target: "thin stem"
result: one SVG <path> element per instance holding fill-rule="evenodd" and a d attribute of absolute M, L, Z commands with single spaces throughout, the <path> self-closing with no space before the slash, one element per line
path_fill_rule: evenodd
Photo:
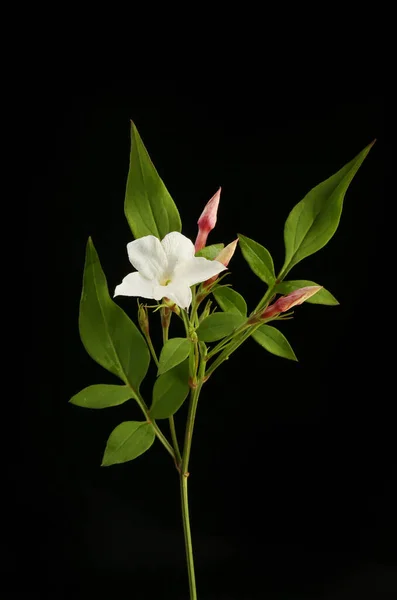
<path fill-rule="evenodd" d="M 270 303 L 271 299 L 275 292 L 274 291 L 277 284 L 278 283 L 282 281 L 286 274 L 286 270 L 285 272 L 281 271 L 277 277 L 274 284 L 271 286 L 269 286 L 266 292 L 255 308 L 252 312 L 251 315 L 255 313 L 259 310 L 266 307 L 266 304 Z"/>
<path fill-rule="evenodd" d="M 196 336 L 194 340 L 194 360 L 190 362 L 189 376 L 190 380 L 191 390 L 185 435 L 180 477 L 182 516 L 184 532 L 186 559 L 187 563 L 190 595 L 190 600 L 197 600 L 193 551 L 190 524 L 188 500 L 188 471 L 195 417 L 197 409 L 198 400 L 203 383 L 203 378 L 205 370 L 205 358 L 207 350 L 204 343 L 199 344 Z M 186 318 L 185 324 L 187 331 L 187 335 L 189 335 L 189 322 Z"/>
<path fill-rule="evenodd" d="M 188 315 L 186 311 L 182 309 L 181 312 L 182 318 L 184 323 L 185 329 L 186 334 L 187 338 L 190 338 L 190 326 L 189 319 Z"/>
<path fill-rule="evenodd" d="M 171 435 L 174 450 L 176 457 L 178 471 L 179 469 L 180 471 L 182 459 L 179 447 L 179 445 L 176 433 L 175 422 L 173 417 L 172 414 L 169 418 L 169 423 Z"/>
<path fill-rule="evenodd" d="M 181 494 L 182 516 L 184 532 L 186 557 L 187 562 L 190 596 L 190 600 L 197 600 L 193 551 L 190 525 L 188 501 L 188 478 L 189 474 L 188 470 L 194 424 L 198 400 L 203 381 L 200 380 L 196 387 L 192 388 L 189 406 L 182 461 L 182 466 L 180 476 Z"/>
<path fill-rule="evenodd" d="M 215 370 L 226 360 L 227 360 L 232 353 L 247 339 L 251 336 L 254 331 L 263 324 L 263 322 L 259 322 L 248 329 L 238 338 L 231 341 L 229 345 L 225 347 L 221 353 L 217 358 L 211 365 L 207 371 L 205 376 L 206 380 L 210 377 Z"/>
<path fill-rule="evenodd" d="M 182 463 L 182 473 L 188 473 L 188 468 L 190 456 L 192 439 L 195 418 L 197 407 L 198 400 L 202 385 L 204 384 L 200 380 L 195 387 L 191 389 L 191 393 L 188 414 L 187 418 L 187 422 L 183 452 Z"/>
<path fill-rule="evenodd" d="M 208 360 L 223 349 L 225 346 L 240 334 L 249 327 L 248 318 L 246 322 L 245 322 L 230 334 L 224 338 L 209 352 L 207 356 L 207 360 Z"/>
<path fill-rule="evenodd" d="M 176 458 L 176 464 L 178 469 L 180 469 L 181 461 L 182 459 L 177 438 L 175 424 L 173 414 L 169 418 L 169 424 L 171 435 L 172 442 Z M 163 339 L 163 345 L 167 342 L 169 338 L 169 328 L 172 314 L 170 308 L 161 308 L 161 319 Z"/>
<path fill-rule="evenodd" d="M 149 334 L 148 332 L 145 336 L 150 352 L 155 363 L 158 368 L 159 366 L 159 362 L 153 345 Z"/>
<path fill-rule="evenodd" d="M 192 542 L 190 524 L 188 498 L 188 476 L 181 472 L 180 479 L 181 501 L 182 513 L 182 517 L 184 532 L 186 555 L 189 582 L 190 600 L 197 600 L 197 594 L 196 587 L 194 563 Z"/>
<path fill-rule="evenodd" d="M 199 306 L 200 302 L 197 301 L 196 286 L 192 286 L 192 305 L 190 317 L 190 321 L 193 326 L 197 327 L 198 325 L 198 319 L 197 310 Z"/>
<path fill-rule="evenodd" d="M 175 454 L 173 449 L 164 435 L 161 431 L 157 424 L 154 420 L 150 418 L 149 409 L 139 392 L 137 394 L 134 390 L 134 396 L 138 404 L 145 416 L 148 422 L 152 424 L 156 435 L 160 441 L 172 457 L 175 463 L 176 461 Z"/>

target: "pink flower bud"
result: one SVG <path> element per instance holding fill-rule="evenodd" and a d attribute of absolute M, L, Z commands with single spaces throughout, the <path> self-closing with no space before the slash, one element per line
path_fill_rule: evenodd
<path fill-rule="evenodd" d="M 307 286 L 294 291 L 287 295 L 279 298 L 262 313 L 261 319 L 266 319 L 274 316 L 277 314 L 285 312 L 289 310 L 293 307 L 301 304 L 320 290 L 323 286 Z"/>
<path fill-rule="evenodd" d="M 199 229 L 195 244 L 195 251 L 197 252 L 205 247 L 208 235 L 215 226 L 217 219 L 217 214 L 220 198 L 221 188 L 220 188 L 208 202 L 205 207 L 197 223 L 198 223 Z"/>
<path fill-rule="evenodd" d="M 215 260 L 227 267 L 234 253 L 238 243 L 238 239 L 236 239 L 221 250 L 214 260 Z M 219 277 L 216 275 L 204 282 L 204 287 L 208 286 L 215 281 Z"/>

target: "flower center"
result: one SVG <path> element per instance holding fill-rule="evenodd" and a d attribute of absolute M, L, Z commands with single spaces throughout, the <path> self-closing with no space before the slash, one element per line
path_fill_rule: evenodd
<path fill-rule="evenodd" d="M 171 283 L 171 279 L 169 278 L 164 277 L 160 282 L 160 285 L 163 286 L 168 286 L 169 283 Z"/>

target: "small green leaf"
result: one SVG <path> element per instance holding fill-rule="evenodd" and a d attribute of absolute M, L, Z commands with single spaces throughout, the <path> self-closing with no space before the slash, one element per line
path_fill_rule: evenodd
<path fill-rule="evenodd" d="M 334 234 L 339 224 L 345 194 L 352 180 L 374 143 L 372 142 L 350 162 L 335 174 L 312 189 L 291 211 L 286 221 L 284 230 L 285 252 L 285 261 L 282 271 L 284 275 L 297 263 L 324 247 Z"/>
<path fill-rule="evenodd" d="M 153 443 L 155 438 L 155 434 L 152 424 L 147 422 L 142 422 L 128 421 L 122 423 L 115 428 L 110 435 L 107 443 L 101 466 L 109 466 L 115 464 L 127 462 L 136 458 L 148 450 Z"/>
<path fill-rule="evenodd" d="M 259 278 L 270 286 L 275 282 L 275 275 L 273 261 L 270 253 L 264 246 L 245 236 L 238 234 L 241 250 L 246 261 L 252 270 Z"/>
<path fill-rule="evenodd" d="M 89 238 L 86 251 L 86 258 L 83 281 L 83 287 L 80 304 L 79 323 L 80 336 L 86 350 L 91 357 L 102 366 L 119 377 L 136 392 L 145 376 L 149 367 L 150 357 L 146 342 L 138 329 L 119 306 L 112 301 L 109 295 L 107 283 L 96 251 L 91 238 Z"/>
<path fill-rule="evenodd" d="M 186 338 L 172 338 L 167 341 L 163 347 L 160 355 L 159 362 L 158 375 L 163 374 L 172 368 L 184 361 L 188 357 L 191 346 L 191 341 Z"/>
<path fill-rule="evenodd" d="M 215 244 L 208 246 L 204 247 L 195 254 L 196 257 L 203 257 L 209 260 L 214 260 L 216 257 L 224 247 L 224 243 L 217 243 L 219 244 Z"/>
<path fill-rule="evenodd" d="M 118 385 L 96 384 L 98 385 L 92 385 L 82 390 L 71 398 L 69 402 L 75 405 L 82 407 L 94 409 L 100 409 L 119 405 L 134 397 L 134 392 L 128 386 Z"/>
<path fill-rule="evenodd" d="M 197 331 L 197 334 L 200 340 L 206 342 L 211 342 L 219 340 L 230 334 L 238 327 L 244 323 L 246 319 L 240 314 L 228 312 L 221 313 L 215 313 L 210 315 L 202 321 Z"/>
<path fill-rule="evenodd" d="M 314 282 L 307 280 L 292 280 L 290 281 L 283 281 L 277 284 L 275 288 L 275 292 L 285 295 L 294 291 L 302 288 L 308 286 L 314 286 L 319 285 Z M 332 306 L 339 305 L 339 303 L 335 297 L 328 291 L 324 287 L 322 289 L 308 299 L 307 298 L 306 302 L 314 304 L 319 304 Z"/>
<path fill-rule="evenodd" d="M 157 172 L 151 160 L 135 125 L 131 121 L 131 142 L 130 163 L 126 189 L 124 209 L 128 223 L 135 238 L 139 238 L 151 234 L 161 239 L 168 233 L 174 231 L 181 232 L 181 222 L 178 210 L 174 202 Z"/>
<path fill-rule="evenodd" d="M 277 329 L 271 326 L 264 324 L 257 329 L 252 335 L 253 339 L 271 353 L 284 358 L 297 361 L 296 356 L 285 336 Z"/>
<path fill-rule="evenodd" d="M 247 313 L 247 306 L 245 301 L 243 297 L 237 292 L 231 288 L 227 286 L 218 286 L 213 292 L 214 297 L 222 310 L 226 312 L 240 314 L 246 317 Z"/>
<path fill-rule="evenodd" d="M 150 417 L 154 419 L 164 419 L 169 417 L 175 413 L 183 403 L 189 392 L 189 359 L 184 359 L 186 360 L 158 377 L 154 385 L 152 403 L 150 410 Z"/>

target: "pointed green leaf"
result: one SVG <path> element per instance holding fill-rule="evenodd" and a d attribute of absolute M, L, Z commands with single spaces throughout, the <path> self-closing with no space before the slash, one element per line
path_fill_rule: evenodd
<path fill-rule="evenodd" d="M 109 466 L 114 464 L 123 463 L 135 459 L 149 449 L 153 443 L 155 438 L 155 434 L 152 424 L 147 422 L 142 422 L 128 421 L 120 424 L 113 430 L 108 439 L 101 466 Z"/>
<path fill-rule="evenodd" d="M 257 329 L 252 335 L 253 339 L 271 353 L 284 358 L 297 361 L 296 356 L 285 336 L 277 329 L 271 326 L 264 324 Z"/>
<path fill-rule="evenodd" d="M 69 402 L 75 405 L 82 407 L 94 409 L 100 409 L 119 405 L 134 397 L 134 393 L 128 386 L 118 385 L 96 384 L 98 385 L 92 385 L 82 390 L 77 394 L 71 398 Z"/>
<path fill-rule="evenodd" d="M 204 247 L 195 254 L 196 257 L 203 257 L 209 260 L 214 260 L 216 257 L 224 247 L 224 243 L 217 243 L 219 244 L 215 244 L 208 246 Z"/>
<path fill-rule="evenodd" d="M 243 297 L 237 292 L 233 289 L 227 286 L 219 286 L 212 292 L 215 298 L 222 310 L 226 312 L 239 314 L 245 316 L 247 315 L 247 306 L 245 301 Z"/>
<path fill-rule="evenodd" d="M 189 359 L 184 359 L 186 360 L 158 377 L 154 385 L 152 403 L 150 410 L 150 417 L 154 419 L 162 419 L 167 418 L 174 414 L 181 407 L 189 392 Z"/>
<path fill-rule="evenodd" d="M 128 223 L 135 238 L 139 238 L 151 234 L 161 239 L 168 233 L 174 231 L 181 232 L 181 222 L 178 210 L 174 202 L 157 172 L 151 160 L 135 125 L 131 121 L 131 142 L 130 163 L 126 189 L 124 209 Z"/>
<path fill-rule="evenodd" d="M 89 355 L 102 366 L 119 377 L 136 392 L 147 372 L 150 360 L 150 356 L 145 340 L 135 325 L 118 305 L 113 302 L 109 295 L 106 279 L 93 243 L 90 237 L 87 245 L 82 294 L 80 303 L 79 326 L 81 339 Z"/>
<path fill-rule="evenodd" d="M 200 340 L 206 342 L 211 342 L 219 340 L 230 334 L 238 327 L 244 323 L 246 319 L 240 314 L 228 312 L 221 313 L 215 313 L 210 315 L 202 321 L 197 330 L 197 334 Z"/>
<path fill-rule="evenodd" d="M 371 148 L 374 142 L 372 142 L 350 162 L 335 174 L 314 188 L 293 208 L 286 221 L 284 231 L 285 250 L 286 252 L 285 261 L 282 271 L 285 274 L 295 265 L 303 259 L 324 247 L 334 234 L 339 224 L 345 194 L 352 180 Z"/>
<path fill-rule="evenodd" d="M 270 253 L 264 246 L 245 236 L 238 234 L 241 250 L 246 261 L 252 270 L 259 278 L 270 286 L 275 282 L 275 275 L 273 261 Z"/>
<path fill-rule="evenodd" d="M 275 288 L 275 292 L 285 295 L 294 291 L 301 288 L 309 286 L 315 286 L 319 285 L 314 282 L 307 280 L 292 280 L 290 281 L 283 281 L 277 284 Z M 328 291 L 324 287 L 315 294 L 306 300 L 306 302 L 314 304 L 319 304 L 332 306 L 340 304 L 335 297 Z"/>
<path fill-rule="evenodd" d="M 191 346 L 191 341 L 186 338 L 171 338 L 164 345 L 160 355 L 159 362 L 158 375 L 163 374 L 172 368 L 184 361 L 188 357 Z"/>

